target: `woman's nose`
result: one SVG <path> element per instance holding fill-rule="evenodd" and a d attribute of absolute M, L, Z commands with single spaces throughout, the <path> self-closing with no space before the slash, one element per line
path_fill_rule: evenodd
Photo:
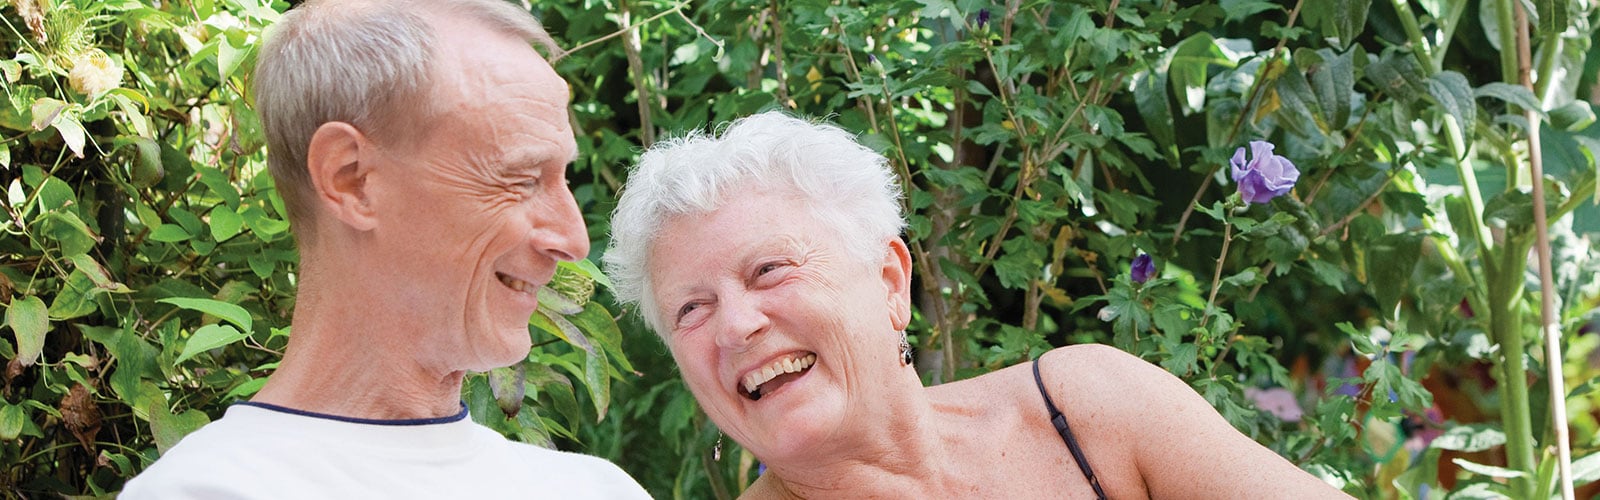
<path fill-rule="evenodd" d="M 747 293 L 727 294 L 722 301 L 720 311 L 723 325 L 717 336 L 718 345 L 726 349 L 744 350 L 771 327 L 771 320 L 764 310 L 759 299 Z"/>

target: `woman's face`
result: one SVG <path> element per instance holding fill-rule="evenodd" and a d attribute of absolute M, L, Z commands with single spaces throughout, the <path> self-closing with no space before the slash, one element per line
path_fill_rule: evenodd
<path fill-rule="evenodd" d="M 867 264 L 848 254 L 837 231 L 811 214 L 801 199 L 789 195 L 747 191 L 711 213 L 669 219 L 652 247 L 649 267 L 657 314 L 671 350 L 690 389 L 719 428 L 770 464 L 808 453 L 818 453 L 842 431 L 862 428 L 851 423 L 860 419 L 889 418 L 878 406 L 888 395 L 882 393 L 903 367 L 898 359 L 898 333 L 909 319 L 908 266 L 898 240 L 884 243 L 885 258 Z"/>

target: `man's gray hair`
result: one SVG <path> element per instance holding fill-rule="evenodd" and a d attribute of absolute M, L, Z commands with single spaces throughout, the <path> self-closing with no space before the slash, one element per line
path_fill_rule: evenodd
<path fill-rule="evenodd" d="M 773 111 L 744 118 L 730 123 L 718 137 L 694 131 L 683 137 L 662 141 L 644 153 L 628 178 L 611 222 L 611 243 L 602 257 L 619 303 L 636 305 L 650 327 L 666 338 L 652 295 L 650 247 L 657 238 L 675 236 L 659 232 L 670 217 L 712 212 L 740 193 L 757 193 L 763 196 L 800 195 L 816 220 L 833 225 L 849 255 L 869 264 L 884 257 L 889 239 L 898 237 L 905 225 L 899 201 L 902 191 L 884 156 L 856 142 L 853 135 L 833 125 L 810 122 Z"/>
<path fill-rule="evenodd" d="M 253 75 L 254 98 L 267 135 L 269 168 L 298 235 L 304 240 L 312 233 L 302 226 L 313 224 L 311 186 L 307 170 L 308 145 L 317 128 L 329 122 L 345 122 L 376 138 L 401 140 L 425 133 L 436 112 L 430 99 L 433 62 L 437 38 L 426 18 L 448 16 L 481 24 L 484 28 L 529 42 L 551 59 L 561 51 L 533 14 L 504 0 L 314 0 L 288 11 L 269 29 Z"/>

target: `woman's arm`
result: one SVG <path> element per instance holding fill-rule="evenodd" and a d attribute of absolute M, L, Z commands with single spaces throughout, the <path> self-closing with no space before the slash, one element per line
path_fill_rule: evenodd
<path fill-rule="evenodd" d="M 1057 349 L 1042 360 L 1047 384 L 1071 422 L 1130 446 L 1132 461 L 1151 498 L 1343 498 L 1347 496 L 1237 431 L 1187 384 L 1161 368 L 1110 346 L 1083 345 Z M 1116 491 L 1107 491 L 1109 496 L 1118 497 Z"/>

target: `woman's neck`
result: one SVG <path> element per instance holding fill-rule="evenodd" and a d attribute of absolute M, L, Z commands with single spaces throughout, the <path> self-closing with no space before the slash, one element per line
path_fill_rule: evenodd
<path fill-rule="evenodd" d="M 807 456 L 783 463 L 767 462 L 768 471 L 745 495 L 749 498 L 837 498 L 843 496 L 869 498 L 937 498 L 954 491 L 964 491 L 961 485 L 979 479 L 957 471 L 962 462 L 951 457 L 965 455 L 977 441 L 972 432 L 974 410 L 963 405 L 943 404 L 929 400 L 927 389 L 920 389 L 897 404 L 886 406 L 885 417 L 868 419 L 878 425 L 862 426 L 828 445 L 815 447 Z"/>

